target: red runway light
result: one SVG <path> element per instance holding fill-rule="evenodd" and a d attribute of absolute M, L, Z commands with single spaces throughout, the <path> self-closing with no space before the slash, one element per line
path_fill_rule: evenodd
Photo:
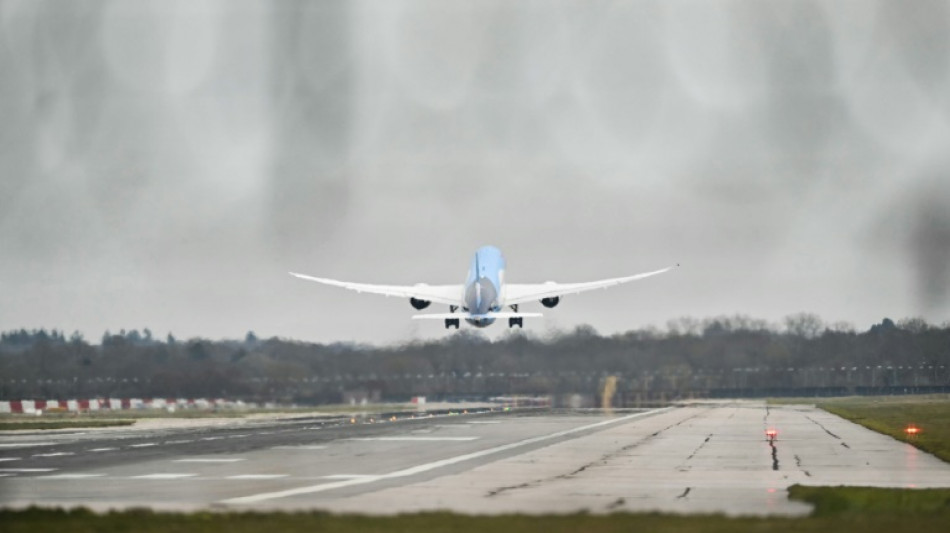
<path fill-rule="evenodd" d="M 768 438 L 773 439 L 777 436 L 777 430 L 773 429 L 767 429 L 765 433 Z"/>
<path fill-rule="evenodd" d="M 905 433 L 909 435 L 910 436 L 914 436 L 918 435 L 921 431 L 920 428 L 919 428 L 914 425 L 910 425 L 905 429 Z"/>

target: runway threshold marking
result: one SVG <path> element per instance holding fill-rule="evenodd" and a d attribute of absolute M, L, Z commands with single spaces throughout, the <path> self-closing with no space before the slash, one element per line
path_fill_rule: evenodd
<path fill-rule="evenodd" d="M 415 466 L 386 474 L 355 478 L 279 491 L 263 493 L 224 500 L 219 503 L 230 505 L 251 504 L 274 499 L 320 492 L 364 484 L 371 483 L 376 481 L 410 476 L 466 461 L 525 446 L 589 430 L 671 410 L 672 406 L 666 408 L 628 415 L 549 434 L 530 438 L 515 442 Z"/>

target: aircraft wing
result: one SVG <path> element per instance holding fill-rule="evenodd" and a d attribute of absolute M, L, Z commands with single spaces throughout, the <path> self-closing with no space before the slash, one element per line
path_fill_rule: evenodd
<path fill-rule="evenodd" d="M 530 318 L 541 317 L 542 313 L 531 312 L 527 313 L 521 312 L 491 312 L 483 314 L 475 315 L 464 312 L 456 313 L 433 313 L 413 315 L 411 319 L 463 319 L 472 318 L 476 319 L 491 318 L 521 318 L 526 317 Z"/>
<path fill-rule="evenodd" d="M 506 283 L 504 288 L 506 292 L 505 305 L 516 304 L 570 294 L 574 294 L 596 289 L 603 289 L 660 274 L 676 268 L 678 264 L 658 270 L 629 276 L 589 282 L 573 283 L 557 283 L 551 282 L 540 284 L 516 284 Z"/>
<path fill-rule="evenodd" d="M 308 275 L 290 272 L 292 276 L 306 280 L 356 291 L 360 293 L 368 293 L 407 298 L 412 298 L 450 305 L 459 305 L 462 299 L 463 285 L 432 285 L 420 284 L 408 286 L 390 285 L 380 285 L 348 282 L 310 276 Z"/>

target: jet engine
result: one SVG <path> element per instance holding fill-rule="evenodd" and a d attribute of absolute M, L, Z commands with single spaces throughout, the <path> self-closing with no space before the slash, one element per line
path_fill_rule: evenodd
<path fill-rule="evenodd" d="M 431 301 L 428 301 L 414 298 L 410 298 L 410 303 L 415 309 L 420 310 L 427 308 L 431 303 Z"/>
<path fill-rule="evenodd" d="M 554 297 L 544 298 L 539 301 L 547 308 L 552 308 L 558 305 L 560 298 L 557 296 Z"/>

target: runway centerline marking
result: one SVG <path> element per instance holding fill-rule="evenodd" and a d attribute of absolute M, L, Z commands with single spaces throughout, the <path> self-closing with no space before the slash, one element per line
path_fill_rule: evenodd
<path fill-rule="evenodd" d="M 370 483 L 381 480 L 410 476 L 462 462 L 505 451 L 601 427 L 627 421 L 644 416 L 670 411 L 672 407 L 628 415 L 553 433 L 530 438 L 519 441 L 445 459 L 423 464 L 386 474 L 349 479 L 333 482 L 301 487 L 280 491 L 263 493 L 224 500 L 219 503 L 234 505 L 251 504 L 274 499 L 326 491 L 341 488 Z"/>
<path fill-rule="evenodd" d="M 97 452 L 95 453 L 101 452 L 114 451 L 118 450 L 118 448 L 112 447 L 107 447 L 103 448 L 100 448 L 90 449 L 87 451 L 92 452 Z"/>
<path fill-rule="evenodd" d="M 147 447 L 156 446 L 157 444 L 158 443 L 151 442 L 149 443 L 144 443 L 134 444 L 130 445 L 130 447 L 137 448 Z"/>
<path fill-rule="evenodd" d="M 85 479 L 97 477 L 102 477 L 106 475 L 102 473 L 75 473 L 73 474 L 58 474 L 38 477 L 37 479 L 50 480 L 57 480 L 80 479 Z"/>
<path fill-rule="evenodd" d="M 0 443 L 0 448 L 15 448 L 37 446 L 50 446 L 58 444 L 54 442 L 29 442 L 27 443 Z"/>
<path fill-rule="evenodd" d="M 283 478 L 289 476 L 286 474 L 242 474 L 238 475 L 227 476 L 225 479 L 238 480 L 262 480 Z"/>
<path fill-rule="evenodd" d="M 417 441 L 421 442 L 430 441 L 470 441 L 479 439 L 480 437 L 473 436 L 455 437 L 431 437 L 409 436 L 395 436 L 393 437 L 377 437 L 351 438 L 345 439 L 349 441 Z"/>
<path fill-rule="evenodd" d="M 17 457 L 9 457 L 7 458 L 0 458 L 0 462 L 13 461 L 21 460 L 21 458 Z"/>
<path fill-rule="evenodd" d="M 5 473 L 38 473 L 55 471 L 57 469 L 53 468 L 1 468 L 0 472 Z"/>
<path fill-rule="evenodd" d="M 131 479 L 165 480 L 178 479 L 197 476 L 197 474 L 191 473 L 154 473 L 156 474 L 151 474 L 136 476 L 131 476 Z"/>
<path fill-rule="evenodd" d="M 74 455 L 74 452 L 55 452 L 53 453 L 39 454 L 35 454 L 31 457 L 46 457 L 67 456 Z"/>
<path fill-rule="evenodd" d="M 246 460 L 243 458 L 186 458 L 184 459 L 179 459 L 172 461 L 179 463 L 232 463 Z"/>

